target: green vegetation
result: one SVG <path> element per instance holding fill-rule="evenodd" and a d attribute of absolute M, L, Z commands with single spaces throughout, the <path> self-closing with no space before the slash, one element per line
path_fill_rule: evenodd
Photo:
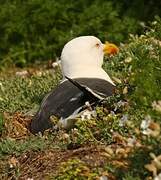
<path fill-rule="evenodd" d="M 24 1 L 16 0 L 1 0 L 0 5 L 0 69 L 3 70 L 0 74 L 0 179 L 70 179 L 106 179 L 113 180 L 117 179 L 132 180 L 153 179 L 161 174 L 161 96 L 161 20 L 159 17 L 161 14 L 161 5 L 160 0 L 153 1 L 137 0 L 133 1 L 103 0 L 81 0 L 77 1 L 71 0 L 62 0 L 58 1 L 54 0 L 28 0 Z M 34 113 L 36 112 L 45 94 L 55 87 L 59 82 L 61 78 L 60 68 L 50 69 L 50 63 L 60 56 L 62 48 L 66 42 L 75 37 L 81 35 L 94 35 L 98 37 L 103 41 L 113 41 L 120 45 L 120 52 L 115 56 L 105 58 L 104 68 L 108 73 L 115 83 L 117 88 L 115 95 L 107 99 L 100 105 L 96 107 L 96 113 L 89 119 L 85 116 L 83 121 L 79 116 L 73 129 L 66 131 L 62 129 L 55 131 L 48 130 L 43 134 L 33 135 L 29 132 L 28 128 Z M 17 67 L 26 67 L 25 71 Z M 47 62 L 49 67 L 44 67 Z"/>
<path fill-rule="evenodd" d="M 68 179 L 78 179 L 95 179 L 102 178 L 130 180 L 134 179 L 139 180 L 156 177 L 160 173 L 161 137 L 161 123 L 160 119 L 161 111 L 161 43 L 161 20 L 157 17 L 157 21 L 153 23 L 151 30 L 140 36 L 131 35 L 129 43 L 121 45 L 119 54 L 105 59 L 104 68 L 116 83 L 117 89 L 115 96 L 109 98 L 101 105 L 96 108 L 96 116 L 89 118 L 91 119 L 82 121 L 79 117 L 73 129 L 67 131 L 61 130 L 54 132 L 46 131 L 43 136 L 40 134 L 36 136 L 31 135 L 27 128 L 44 95 L 58 84 L 61 76 L 59 70 L 55 72 L 55 76 L 51 71 L 44 68 L 22 77 L 17 76 L 15 71 L 9 72 L 12 76 L 3 73 L 0 79 L 0 132 L 1 136 L 0 143 L 0 179 L 19 178 L 26 178 Z"/>
<path fill-rule="evenodd" d="M 98 37 L 103 41 L 107 40 L 119 43 L 127 40 L 130 33 L 140 33 L 147 29 L 147 22 L 153 20 L 155 15 L 161 15 L 161 10 L 160 12 L 161 5 L 159 0 L 155 1 L 151 0 L 147 1 L 143 0 L 127 1 L 110 0 L 106 1 L 102 0 L 81 0 L 77 1 L 73 0 L 62 0 L 58 1 L 54 0 L 28 0 L 24 1 L 16 0 L 9 0 L 5 1 L 1 1 L 0 8 L 0 51 L 0 68 L 14 64 L 21 67 L 32 63 L 36 61 L 41 61 L 53 59 L 60 56 L 60 52 L 65 43 L 76 36 L 85 35 L 94 35 Z"/>
<path fill-rule="evenodd" d="M 131 41 L 127 46 L 123 47 L 120 54 L 112 59 L 112 63 L 106 63 L 104 67 L 110 67 L 113 72 L 111 72 L 114 76 L 119 77 L 124 83 L 122 90 L 127 86 L 128 92 L 127 97 L 133 105 L 134 110 L 139 109 L 140 112 L 144 111 L 148 114 L 149 113 L 155 115 L 154 110 L 152 110 L 153 102 L 160 100 L 161 96 L 161 68 L 160 70 L 161 64 L 161 50 L 160 46 L 161 46 L 159 39 L 161 39 L 161 34 L 159 30 L 161 27 L 161 22 L 158 17 L 158 23 L 156 22 L 151 31 L 146 33 L 146 35 L 141 35 L 140 37 L 136 36 L 131 36 Z M 126 71 L 122 71 L 123 68 Z M 115 71 L 112 70 L 115 69 Z"/>
<path fill-rule="evenodd" d="M 62 163 L 61 166 L 60 170 L 58 171 L 58 175 L 53 177 L 52 179 L 54 180 L 55 179 L 62 180 L 67 179 L 71 180 L 69 179 L 82 180 L 87 179 L 91 180 L 96 178 L 98 174 L 90 172 L 90 170 L 86 165 L 86 164 L 78 159 L 72 159 L 65 163 Z"/>
<path fill-rule="evenodd" d="M 43 96 L 48 92 L 55 86 L 56 86 L 60 78 L 60 74 L 56 73 L 53 72 L 48 71 L 44 73 L 42 72 L 38 72 L 39 74 L 32 75 L 30 78 L 26 78 L 19 76 L 14 76 L 8 79 L 0 78 L 1 85 L 0 88 L 0 112 L 6 111 L 6 112 L 25 111 L 29 110 L 35 107 L 41 102 Z"/>
<path fill-rule="evenodd" d="M 23 152 L 29 151 L 32 150 L 37 151 L 45 149 L 47 146 L 47 144 L 42 137 L 31 137 L 33 138 L 26 139 L 25 143 L 24 141 L 18 141 L 18 142 L 13 139 L 7 138 L 6 140 L 2 140 L 0 146 L 1 154 L 0 154 L 1 156 L 5 154 L 12 154 L 19 155 Z M 48 142 L 49 144 L 49 141 Z"/>

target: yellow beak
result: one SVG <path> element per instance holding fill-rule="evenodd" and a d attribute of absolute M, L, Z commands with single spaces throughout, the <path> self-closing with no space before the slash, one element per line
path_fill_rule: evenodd
<path fill-rule="evenodd" d="M 103 50 L 105 55 L 113 55 L 119 52 L 119 48 L 114 44 L 113 43 L 105 42 Z"/>

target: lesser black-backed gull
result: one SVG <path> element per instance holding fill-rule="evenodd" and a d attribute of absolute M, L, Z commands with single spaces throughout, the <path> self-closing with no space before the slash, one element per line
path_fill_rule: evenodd
<path fill-rule="evenodd" d="M 109 76 L 102 68 L 104 54 L 113 54 L 117 52 L 118 48 L 113 44 L 108 43 L 102 44 L 100 40 L 93 36 L 81 36 L 83 37 L 78 37 L 68 42 L 64 47 L 62 51 L 61 58 L 61 66 L 63 75 L 63 79 L 61 83 L 54 89 L 50 93 L 45 96 L 39 109 L 31 123 L 31 132 L 35 133 L 42 132 L 48 128 L 52 128 L 53 124 L 50 120 L 50 116 L 54 115 L 55 116 L 61 119 L 62 124 L 66 127 L 66 120 L 70 117 L 80 112 L 83 108 L 86 102 L 89 102 L 90 104 L 94 104 L 103 99 L 107 97 L 112 95 L 114 90 L 115 86 Z"/>

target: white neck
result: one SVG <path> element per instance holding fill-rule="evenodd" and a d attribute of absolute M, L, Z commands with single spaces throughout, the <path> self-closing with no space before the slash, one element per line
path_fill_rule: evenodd
<path fill-rule="evenodd" d="M 112 81 L 108 74 L 101 68 L 91 67 L 92 68 L 81 67 L 80 69 L 80 65 L 77 69 L 77 67 L 74 67 L 72 70 L 70 67 L 70 71 L 66 70 L 64 70 L 65 77 L 66 76 L 70 78 L 88 78 L 86 77 L 93 78 L 98 78 L 103 79 L 109 82 L 114 85 L 115 85 Z"/>

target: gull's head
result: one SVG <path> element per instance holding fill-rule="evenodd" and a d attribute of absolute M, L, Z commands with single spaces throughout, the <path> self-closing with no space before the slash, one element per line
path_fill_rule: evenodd
<path fill-rule="evenodd" d="M 93 36 L 82 36 L 71 40 L 65 45 L 62 51 L 61 58 L 62 70 L 64 75 L 72 78 L 79 77 L 90 77 L 99 76 L 101 70 L 103 72 L 102 68 L 104 53 L 111 54 L 115 51 L 111 51 L 108 49 L 112 47 L 110 45 L 104 44 L 97 38 Z"/>

